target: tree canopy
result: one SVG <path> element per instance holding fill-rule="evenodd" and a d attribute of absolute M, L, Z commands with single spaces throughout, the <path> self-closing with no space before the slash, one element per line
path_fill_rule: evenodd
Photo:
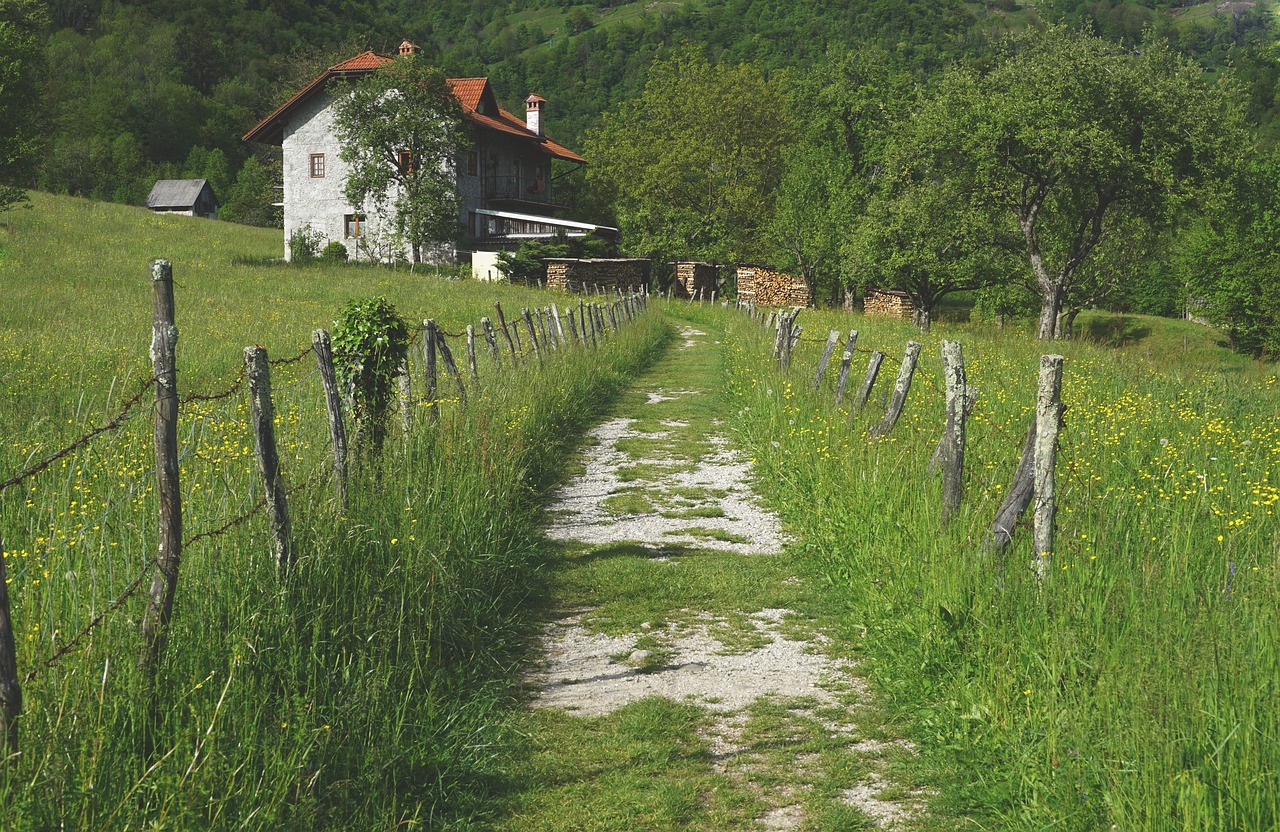
<path fill-rule="evenodd" d="M 44 6 L 36 0 L 0 0 L 0 212 L 25 198 L 23 187 L 34 183 L 33 155 L 36 148 L 36 112 L 31 106 L 37 87 L 39 33 L 46 21 Z"/>

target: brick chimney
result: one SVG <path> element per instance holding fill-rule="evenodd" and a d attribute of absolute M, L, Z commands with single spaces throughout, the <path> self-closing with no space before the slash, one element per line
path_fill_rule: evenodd
<path fill-rule="evenodd" d="M 420 48 L 409 40 L 405 38 L 399 46 L 398 53 L 401 57 L 407 57 L 416 55 Z"/>
<path fill-rule="evenodd" d="M 530 94 L 526 99 L 526 123 L 527 129 L 540 136 L 543 135 L 541 119 L 543 106 L 546 102 L 542 97 L 535 94 Z"/>

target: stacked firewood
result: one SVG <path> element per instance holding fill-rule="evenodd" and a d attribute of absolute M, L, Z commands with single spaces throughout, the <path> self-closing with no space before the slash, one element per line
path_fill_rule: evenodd
<path fill-rule="evenodd" d="M 707 263 L 683 261 L 674 263 L 675 271 L 675 281 L 673 285 L 674 298 L 708 300 L 717 289 L 717 270 L 715 265 Z"/>
<path fill-rule="evenodd" d="M 739 266 L 737 271 L 738 293 L 742 299 L 752 301 L 757 307 L 810 307 L 813 303 L 812 293 L 803 278 L 787 274 L 767 266 L 743 264 Z"/>
<path fill-rule="evenodd" d="M 864 308 L 864 314 L 871 316 L 883 316 L 909 319 L 913 317 L 914 309 L 910 296 L 905 292 L 869 288 L 865 291 Z"/>

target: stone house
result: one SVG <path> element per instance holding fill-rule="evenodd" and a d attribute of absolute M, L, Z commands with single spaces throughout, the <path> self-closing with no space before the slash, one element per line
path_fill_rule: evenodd
<path fill-rule="evenodd" d="M 158 180 L 154 185 L 147 199 L 146 206 L 153 212 L 205 217 L 216 220 L 219 203 L 209 183 L 204 179 L 187 179 L 185 180 Z"/>
<path fill-rule="evenodd" d="M 551 170 L 552 159 L 585 166 L 587 160 L 543 134 L 546 100 L 529 94 L 523 120 L 499 106 L 487 77 L 447 79 L 461 106 L 472 144 L 453 161 L 460 203 L 458 226 L 468 249 L 501 248 L 522 239 L 553 236 L 557 230 L 573 235 L 599 229 L 606 233 L 617 230 L 566 221 L 550 216 L 555 209 Z M 282 147 L 285 256 L 291 258 L 290 241 L 299 230 L 308 229 L 321 247 L 331 241 L 342 242 L 352 254 L 390 259 L 404 255 L 376 242 L 380 231 L 366 206 L 349 206 L 343 192 L 348 171 L 335 135 L 331 91 L 340 82 L 352 82 L 391 63 L 394 59 L 368 51 L 331 67 L 246 134 L 243 139 Z M 400 55 L 414 54 L 418 47 L 405 40 L 400 47 Z"/>

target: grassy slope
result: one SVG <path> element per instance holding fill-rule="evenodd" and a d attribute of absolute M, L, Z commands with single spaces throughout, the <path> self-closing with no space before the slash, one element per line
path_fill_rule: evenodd
<path fill-rule="evenodd" d="M 383 464 L 367 464 L 354 474 L 350 510 L 335 506 L 327 466 L 326 428 L 311 360 L 275 369 L 276 422 L 300 565 L 286 581 L 278 578 L 267 554 L 263 516 L 185 549 L 170 643 L 151 702 L 135 669 L 141 598 L 135 595 L 65 657 L 24 685 L 23 756 L 0 775 L 6 829 L 87 828 L 380 828 L 465 819 L 487 810 L 483 795 L 506 739 L 494 726 L 519 649 L 523 600 L 538 584 L 536 519 L 541 490 L 562 472 L 567 443 L 666 342 L 666 327 L 651 318 L 600 349 L 550 357 L 543 371 L 497 369 L 482 355 L 482 395 L 466 410 L 446 398 L 438 428 L 425 430 L 427 408 L 415 406 L 417 430 L 389 441 Z M 199 220 L 152 217 L 144 211 L 35 194 L 33 210 L 10 215 L 0 285 L 6 299 L 0 321 L 0 407 L 10 430 L 0 459 L 5 475 L 116 408 L 122 393 L 147 375 L 148 257 L 165 255 L 174 261 L 178 301 L 180 392 L 226 385 L 247 343 L 263 342 L 278 356 L 292 354 L 354 294 L 382 291 L 413 317 L 431 315 L 452 333 L 490 311 L 496 297 L 512 308 L 561 300 L 546 293 L 364 268 L 236 266 L 233 257 L 265 258 L 279 250 L 278 234 Z M 21 673 L 31 671 L 119 596 L 155 553 L 148 410 L 31 482 L 5 491 L 0 506 Z M 244 392 L 225 400 L 184 405 L 179 423 L 185 534 L 212 530 L 255 505 L 259 492 Z"/>
<path fill-rule="evenodd" d="M 804 547 L 852 609 L 850 620 L 885 700 L 934 765 L 950 773 L 937 808 L 991 828 L 1066 829 L 1272 828 L 1280 817 L 1277 620 L 1280 481 L 1280 386 L 1274 365 L 1258 365 L 1199 342 L 1183 323 L 1128 318 L 1121 325 L 1151 330 L 1125 351 L 1087 343 L 1054 344 L 1068 359 L 1063 393 L 1068 409 L 1059 465 L 1059 529 L 1051 581 L 1041 587 L 1032 576 L 1027 528 L 1004 559 L 982 554 L 982 542 L 1014 467 L 1033 405 L 1038 345 L 1020 335 L 959 326 L 939 327 L 928 339 L 903 421 L 889 440 L 868 445 L 862 432 L 882 412 L 879 400 L 855 418 L 831 406 L 829 386 L 816 395 L 807 389 L 820 344 L 804 341 L 791 380 L 759 368 L 769 344 L 751 323 L 738 326 L 728 381 L 740 404 L 739 432 L 756 454 L 775 503 L 804 536 Z M 938 341 L 960 338 L 981 404 L 970 423 L 965 506 L 947 530 L 939 529 L 940 487 L 926 465 L 943 423 Z M 859 347 L 897 354 L 912 332 L 905 324 L 830 313 L 804 313 L 801 321 L 815 340 L 830 327 L 860 329 Z M 896 369 L 890 358 L 877 385 L 886 390 Z M 851 377 L 860 380 L 868 358 L 859 353 Z"/>

